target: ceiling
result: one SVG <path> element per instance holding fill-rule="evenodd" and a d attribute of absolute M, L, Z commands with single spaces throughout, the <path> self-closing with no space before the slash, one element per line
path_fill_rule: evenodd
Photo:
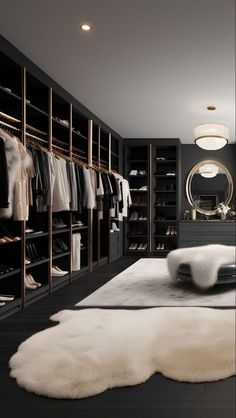
<path fill-rule="evenodd" d="M 231 143 L 235 138 L 235 0 L 49 0 L 0 0 L 1 20 L 1 33 L 43 70 L 123 137 L 169 138 L 178 137 L 184 143 L 193 143 L 193 128 L 196 124 L 208 121 L 225 123 L 229 127 Z M 91 33 L 84 33 L 79 30 L 82 21 L 90 21 L 94 27 Z M 206 105 L 215 105 L 217 109 L 213 113 L 206 110 Z"/>

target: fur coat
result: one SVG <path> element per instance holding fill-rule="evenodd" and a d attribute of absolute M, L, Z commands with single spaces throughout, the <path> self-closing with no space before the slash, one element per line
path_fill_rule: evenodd
<path fill-rule="evenodd" d="M 0 137 L 4 140 L 8 172 L 9 188 L 9 208 L 0 208 L 0 218 L 11 218 L 13 214 L 14 199 L 14 195 L 16 182 L 20 175 L 22 168 L 26 168 L 30 163 L 30 159 L 27 155 L 22 161 L 21 155 L 19 151 L 18 139 L 6 133 L 4 130 L 0 129 Z"/>

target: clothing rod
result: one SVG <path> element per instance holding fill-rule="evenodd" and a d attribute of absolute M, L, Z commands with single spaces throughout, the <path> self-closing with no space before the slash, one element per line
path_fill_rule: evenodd
<path fill-rule="evenodd" d="M 21 131 L 21 129 L 15 127 L 5 122 L 1 121 L 0 120 L 0 124 L 3 125 L 3 126 L 17 131 Z"/>
<path fill-rule="evenodd" d="M 0 111 L 0 116 L 1 116 L 6 119 L 9 119 L 10 121 L 20 123 L 21 121 L 5 113 L 1 112 Z"/>
<path fill-rule="evenodd" d="M 38 137 L 34 135 L 27 132 L 26 131 L 26 135 L 30 137 L 38 140 L 45 143 L 48 143 L 48 141 Z"/>

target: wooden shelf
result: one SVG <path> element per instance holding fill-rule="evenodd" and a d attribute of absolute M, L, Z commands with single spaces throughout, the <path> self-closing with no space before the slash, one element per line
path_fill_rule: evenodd
<path fill-rule="evenodd" d="M 53 255 L 52 258 L 53 261 L 57 259 L 59 259 L 67 256 L 70 255 L 70 251 L 65 251 L 67 252 L 64 252 L 60 254 Z"/>
<path fill-rule="evenodd" d="M 52 230 L 52 235 L 57 235 L 62 233 L 66 233 L 70 232 L 70 229 L 68 228 L 59 228 L 54 230 Z"/>
<path fill-rule="evenodd" d="M 48 236 L 48 232 L 43 232 L 41 233 L 26 233 L 26 240 L 37 239 L 39 238 Z"/>
<path fill-rule="evenodd" d="M 22 99 L 22 98 L 13 92 L 11 90 L 11 92 L 7 90 L 2 86 L 0 86 L 0 92 L 2 92 L 9 96 L 10 97 L 17 100 L 21 101 Z"/>
<path fill-rule="evenodd" d="M 42 116 L 49 117 L 48 113 L 47 113 L 41 109 L 30 102 L 31 103 L 27 102 L 26 101 L 27 110 L 31 110 L 38 113 L 42 115 Z"/>
<path fill-rule="evenodd" d="M 49 258 L 44 258 L 44 259 L 34 262 L 25 265 L 26 270 L 30 269 L 31 268 L 39 266 L 45 263 L 48 263 L 49 262 Z"/>
<path fill-rule="evenodd" d="M 8 278 L 21 273 L 21 269 L 19 267 L 18 269 L 14 269 L 14 270 L 7 273 L 3 274 L 0 275 L 0 280 Z"/>

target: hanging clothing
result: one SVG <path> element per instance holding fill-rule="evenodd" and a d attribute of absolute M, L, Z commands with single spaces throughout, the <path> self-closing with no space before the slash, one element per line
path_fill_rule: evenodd
<path fill-rule="evenodd" d="M 53 193 L 52 210 L 53 212 L 68 211 L 70 210 L 70 193 L 69 184 L 66 166 L 66 161 L 61 158 L 53 157 L 53 163 L 55 175 L 55 179 Z"/>
<path fill-rule="evenodd" d="M 11 218 L 13 214 L 14 198 L 14 190 L 16 181 L 19 177 L 22 163 L 22 160 L 19 151 L 18 142 L 18 138 L 10 135 L 0 128 L 0 137 L 4 142 L 8 176 L 2 179 L 3 185 L 4 183 L 5 190 L 8 189 L 8 206 L 0 209 L 0 218 Z"/>
<path fill-rule="evenodd" d="M 76 234 L 72 234 L 72 271 L 76 271 L 80 270 L 81 266 L 80 259 L 81 259 L 80 255 L 81 245 L 81 234 L 79 233 L 74 233 Z"/>
<path fill-rule="evenodd" d="M 19 152 L 21 159 L 21 168 L 18 174 L 15 184 L 13 200 L 14 201 L 13 206 L 13 219 L 17 221 L 21 221 L 28 220 L 29 214 L 29 173 L 31 176 L 31 170 L 33 166 L 33 162 L 31 156 L 27 151 L 25 147 L 19 140 L 18 145 Z"/>
<path fill-rule="evenodd" d="M 9 196 L 9 181 L 8 177 L 7 160 L 6 156 L 5 143 L 2 137 L 0 137 L 0 208 L 8 208 L 9 204 L 8 198 Z"/>
<path fill-rule="evenodd" d="M 90 170 L 85 167 L 83 167 L 84 187 L 83 203 L 83 207 L 85 207 L 88 209 L 92 209 L 96 207 L 95 194 L 92 185 L 91 181 Z"/>
<path fill-rule="evenodd" d="M 66 163 L 68 179 L 69 186 L 70 202 L 70 210 L 73 211 L 77 211 L 78 209 L 78 204 L 77 185 L 75 170 L 74 162 L 68 161 Z"/>

